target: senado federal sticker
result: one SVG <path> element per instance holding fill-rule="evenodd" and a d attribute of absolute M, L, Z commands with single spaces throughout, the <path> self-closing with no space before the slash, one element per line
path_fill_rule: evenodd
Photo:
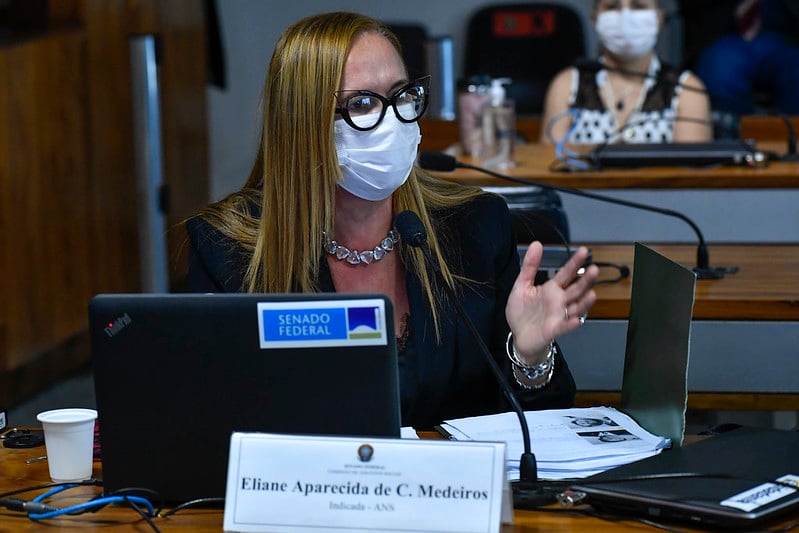
<path fill-rule="evenodd" d="M 260 348 L 359 346 L 387 344 L 385 301 L 381 299 L 357 299 L 347 300 L 314 301 L 262 302 L 257 304 Z"/>

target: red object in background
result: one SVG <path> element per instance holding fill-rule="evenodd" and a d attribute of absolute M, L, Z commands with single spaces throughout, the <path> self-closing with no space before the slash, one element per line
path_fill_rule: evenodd
<path fill-rule="evenodd" d="M 94 429 L 93 452 L 93 457 L 94 461 L 100 461 L 101 457 L 101 452 L 99 436 L 99 422 L 95 421 Z"/>
<path fill-rule="evenodd" d="M 538 10 L 520 11 L 501 11 L 494 14 L 493 21 L 493 31 L 495 36 L 502 37 L 542 37 L 552 34 L 555 30 L 555 14 L 553 10 L 549 9 L 536 9 Z"/>

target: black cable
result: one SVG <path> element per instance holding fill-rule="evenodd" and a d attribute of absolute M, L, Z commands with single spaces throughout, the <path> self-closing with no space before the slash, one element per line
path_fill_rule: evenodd
<path fill-rule="evenodd" d="M 131 495 L 146 498 L 151 501 L 157 501 L 158 503 L 154 515 L 159 516 L 165 505 L 163 497 L 156 491 L 141 487 L 127 487 L 102 494 L 97 498 L 117 496 L 127 496 Z M 98 507 L 96 510 L 92 510 L 91 512 L 95 512 L 102 507 Z"/>
<path fill-rule="evenodd" d="M 52 482 L 5 492 L 6 493 L 0 493 L 0 498 L 7 498 L 7 497 L 19 494 L 68 485 L 95 486 L 102 486 L 102 479 L 91 478 L 91 479 L 75 482 Z"/>
<path fill-rule="evenodd" d="M 630 276 L 630 270 L 628 266 L 621 264 L 606 262 L 600 262 L 592 261 L 592 264 L 596 265 L 601 268 L 606 267 L 618 269 L 618 274 L 616 277 L 605 279 L 598 279 L 594 281 L 594 286 L 602 284 L 611 284 L 616 283 Z"/>
<path fill-rule="evenodd" d="M 15 498 L 0 498 L 0 507 L 4 507 L 12 511 L 15 511 L 27 513 L 45 513 L 59 510 L 52 506 L 40 502 L 28 501 Z"/>
<path fill-rule="evenodd" d="M 793 126 L 789 117 L 783 113 L 779 113 L 780 118 L 782 119 L 786 127 L 788 133 L 788 137 L 786 154 L 777 157 L 779 159 L 785 161 L 799 161 L 799 156 L 797 153 L 797 142 L 795 132 Z"/>
<path fill-rule="evenodd" d="M 30 519 L 37 521 L 44 520 L 60 515 L 72 516 L 96 512 L 112 503 L 119 501 L 135 510 L 147 523 L 155 533 L 161 532 L 152 520 L 153 516 L 159 516 L 155 511 L 151 516 L 140 507 L 136 502 L 129 498 L 134 496 L 149 505 L 149 501 L 140 496 L 126 493 L 145 493 L 156 496 L 160 499 L 160 495 L 148 489 L 137 488 L 123 489 L 107 494 L 96 495 L 85 503 L 65 508 L 57 508 L 37 499 L 29 501 L 8 497 L 14 495 L 47 489 L 51 489 L 36 498 L 42 498 L 51 493 L 59 492 L 59 488 L 66 490 L 79 486 L 102 486 L 102 480 L 94 478 L 77 482 L 54 482 L 13 490 L 0 494 L 0 505 L 14 511 L 18 511 L 26 513 Z"/>
<path fill-rule="evenodd" d="M 127 496 L 123 496 L 123 501 L 129 506 L 137 512 L 142 518 L 152 529 L 156 533 L 160 533 L 160 530 L 153 521 L 151 516 L 138 506 L 135 502 L 130 500 Z M 154 516 L 158 516 L 157 512 Z"/>
<path fill-rule="evenodd" d="M 225 499 L 221 497 L 215 497 L 213 498 L 202 498 L 189 501 L 182 503 L 179 505 L 160 515 L 163 518 L 170 516 L 182 510 L 195 506 L 211 504 L 219 505 L 220 504 L 224 505 Z"/>

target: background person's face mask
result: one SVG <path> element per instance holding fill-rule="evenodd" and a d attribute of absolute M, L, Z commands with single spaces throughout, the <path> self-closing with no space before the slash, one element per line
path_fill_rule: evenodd
<path fill-rule="evenodd" d="M 340 186 L 352 194 L 366 200 L 377 201 L 386 199 L 406 181 L 415 161 L 421 136 L 418 123 L 404 123 L 399 121 L 392 109 L 387 109 L 383 120 L 376 128 L 366 131 L 360 131 L 351 127 L 342 119 L 334 121 L 334 135 L 338 158 L 343 177 Z"/>
<path fill-rule="evenodd" d="M 620 10 L 611 10 L 600 13 L 597 18 L 596 27 L 602 45 L 612 54 L 622 59 L 634 59 L 651 51 L 654 47 L 657 40 L 658 28 L 658 15 L 655 9 L 635 10 L 624 8 Z"/>

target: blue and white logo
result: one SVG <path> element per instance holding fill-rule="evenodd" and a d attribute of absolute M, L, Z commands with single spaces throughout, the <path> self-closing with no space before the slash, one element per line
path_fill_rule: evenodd
<path fill-rule="evenodd" d="M 260 348 L 298 347 L 320 347 L 366 345 L 387 345 L 385 306 L 384 300 L 376 299 L 357 300 L 264 302 L 257 304 L 260 340 Z"/>

